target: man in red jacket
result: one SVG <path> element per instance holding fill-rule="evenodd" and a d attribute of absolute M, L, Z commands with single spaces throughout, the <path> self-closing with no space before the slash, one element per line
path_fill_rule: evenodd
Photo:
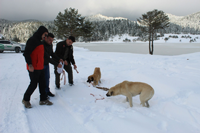
<path fill-rule="evenodd" d="M 37 87 L 38 82 L 39 84 L 40 100 L 39 104 L 42 105 L 52 105 L 53 103 L 48 100 L 47 97 L 45 90 L 46 85 L 45 84 L 45 77 L 43 67 L 44 69 L 44 46 L 41 41 L 42 40 L 48 35 L 48 31 L 44 26 L 40 26 L 36 32 L 34 33 L 32 37 L 30 37 L 26 43 L 26 47 L 23 55 L 24 55 L 26 63 L 27 63 L 27 69 L 29 73 L 30 81 L 30 83 L 24 95 L 22 102 L 25 106 L 27 108 L 31 108 L 30 99 L 30 98 L 32 94 L 35 90 Z"/>

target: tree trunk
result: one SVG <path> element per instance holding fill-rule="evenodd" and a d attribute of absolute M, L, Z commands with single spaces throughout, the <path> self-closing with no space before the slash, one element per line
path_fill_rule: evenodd
<path fill-rule="evenodd" d="M 151 33 L 149 33 L 149 54 L 151 54 Z"/>
<path fill-rule="evenodd" d="M 153 55 L 153 33 L 149 33 L 149 54 Z"/>
<path fill-rule="evenodd" d="M 151 55 L 153 55 L 154 48 L 153 44 L 154 38 L 154 34 L 152 32 L 152 44 Z"/>

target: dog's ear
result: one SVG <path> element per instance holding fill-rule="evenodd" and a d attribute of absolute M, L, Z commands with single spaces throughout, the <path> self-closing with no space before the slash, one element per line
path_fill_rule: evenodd
<path fill-rule="evenodd" d="M 91 81 L 94 81 L 94 79 L 95 78 L 91 77 Z"/>
<path fill-rule="evenodd" d="M 88 76 L 88 78 L 87 82 L 90 82 L 90 76 Z"/>

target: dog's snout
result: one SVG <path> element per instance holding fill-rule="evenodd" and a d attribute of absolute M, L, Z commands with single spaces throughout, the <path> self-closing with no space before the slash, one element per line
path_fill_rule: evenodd
<path fill-rule="evenodd" d="M 107 93 L 106 96 L 108 97 L 112 96 L 111 95 Z"/>

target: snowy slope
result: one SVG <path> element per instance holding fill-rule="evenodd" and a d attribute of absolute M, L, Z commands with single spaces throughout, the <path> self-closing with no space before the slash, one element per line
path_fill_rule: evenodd
<path fill-rule="evenodd" d="M 21 53 L 8 52 L 0 54 L 0 129 L 0 133 L 88 133 L 131 133 L 135 132 L 146 133 L 200 133 L 200 84 L 199 80 L 200 76 L 200 53 L 196 53 L 177 56 L 165 56 L 147 55 L 124 53 L 92 52 L 82 48 L 74 47 L 74 54 L 78 68 L 79 74 L 74 71 L 74 79 L 75 85 L 71 87 L 67 85 L 63 85 L 63 81 L 61 81 L 61 90 L 56 90 L 54 83 L 55 79 L 52 64 L 50 68 L 51 74 L 50 85 L 51 91 L 57 95 L 50 99 L 55 105 L 49 106 L 39 106 L 39 93 L 37 88 L 31 98 L 32 109 L 25 109 L 21 102 L 24 93 L 29 83 L 29 78 L 24 59 Z M 95 67 L 100 67 L 102 74 L 102 82 L 100 86 L 109 88 L 125 80 L 146 82 L 154 88 L 155 94 L 149 102 L 151 108 L 145 108 L 140 105 L 139 96 L 133 97 L 133 106 L 131 109 L 125 100 L 125 96 L 106 97 L 107 92 L 90 86 L 90 88 L 86 82 L 88 75 L 92 74 Z M 96 99 L 106 98 L 101 100 Z"/>
<path fill-rule="evenodd" d="M 117 20 L 121 19 L 122 21 L 122 19 L 127 20 L 127 18 L 119 17 L 111 17 L 105 16 L 101 14 L 98 14 L 89 16 L 84 17 L 87 19 L 85 20 L 94 21 L 102 21 L 113 20 Z"/>
<path fill-rule="evenodd" d="M 196 12 L 198 13 L 194 13 L 186 16 L 178 16 L 170 14 L 167 14 L 169 18 L 170 22 L 181 26 L 184 28 L 188 27 L 193 28 L 196 30 L 199 30 L 200 28 L 200 12 Z"/>
<path fill-rule="evenodd" d="M 0 35 L 0 39 L 2 39 L 4 37 L 1 33 Z"/>

